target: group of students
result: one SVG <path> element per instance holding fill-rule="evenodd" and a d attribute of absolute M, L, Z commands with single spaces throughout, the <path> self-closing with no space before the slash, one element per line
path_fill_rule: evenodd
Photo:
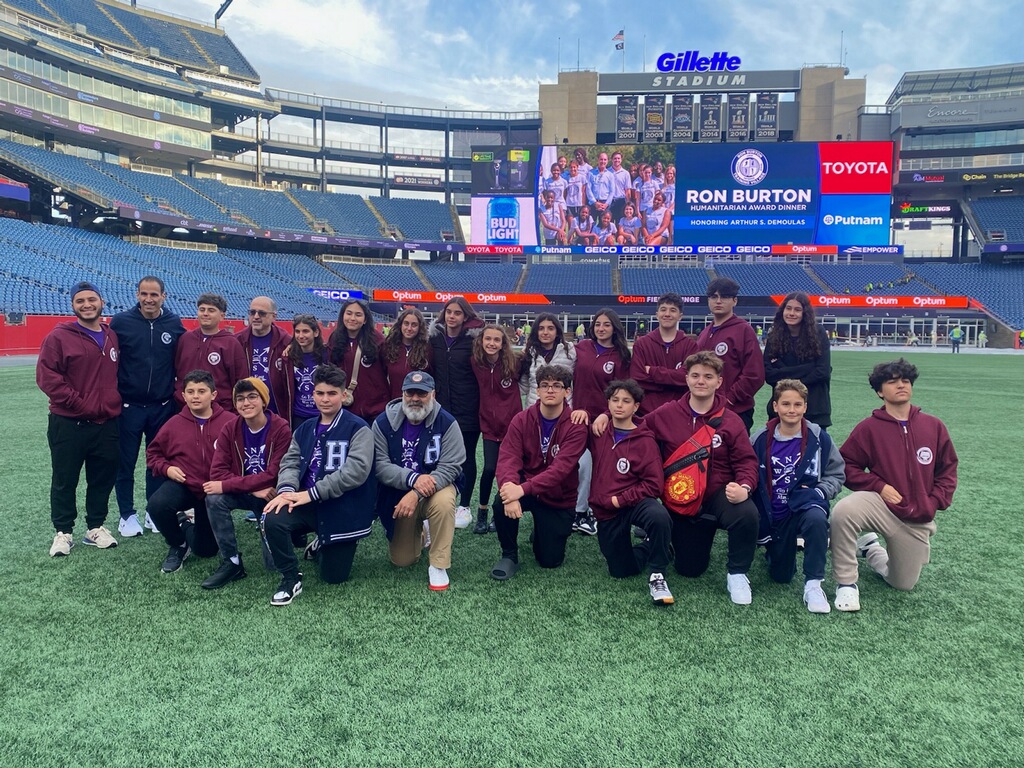
<path fill-rule="evenodd" d="M 751 603 L 749 573 L 758 544 L 765 546 L 770 577 L 785 584 L 795 576 L 797 540 L 803 540 L 804 602 L 816 614 L 831 610 L 823 589 L 827 549 L 832 547 L 837 610 L 858 610 L 857 555 L 898 589 L 911 589 L 926 561 L 936 510 L 948 507 L 955 489 L 957 457 L 943 424 L 910 404 L 917 368 L 902 360 L 876 366 L 868 380 L 883 403 L 838 449 L 826 432 L 830 422 L 828 341 L 805 294 L 789 294 L 779 308 L 762 352 L 751 325 L 735 314 L 740 287 L 728 278 L 714 278 L 706 289 L 712 321 L 696 339 L 679 330 L 682 298 L 669 292 L 658 299 L 658 327 L 628 346 L 620 317 L 610 308 L 596 312 L 584 339 L 570 345 L 556 316 L 537 315 L 520 355 L 502 327 L 483 323 L 463 297 L 449 299 L 432 330 L 417 309 L 402 310 L 386 337 L 376 331 L 365 301 L 344 302 L 337 327 L 326 344 L 315 317 L 296 315 L 290 336 L 275 325 L 276 308 L 268 297 L 252 299 L 247 330 L 236 337 L 219 329 L 226 307 L 221 297 L 205 293 L 197 302 L 198 329 L 185 334 L 180 319 L 163 309 L 166 293 L 160 280 L 148 276 L 138 283 L 138 305 L 103 325 L 100 290 L 83 282 L 71 288 L 74 320 L 58 326 L 41 345 L 36 381 L 50 399 L 51 515 L 56 532 L 50 555 L 68 555 L 74 543 L 75 491 L 83 464 L 87 479 L 85 544 L 108 549 L 118 542 L 103 526 L 116 474 L 121 536 L 141 535 L 130 486 L 143 434 L 147 441 L 147 526 L 159 531 L 170 548 L 160 569 L 176 573 L 191 554 L 222 559 L 203 587 L 217 589 L 245 576 L 231 510 L 250 510 L 260 522 L 263 563 L 282 574 L 271 604 L 288 605 L 303 589 L 298 555 L 317 562 L 324 582 L 348 580 L 357 543 L 381 520 L 394 565 L 413 565 L 427 546 L 429 588 L 447 589 L 454 529 L 471 525 L 478 443 L 484 441 L 475 533 L 496 532 L 500 553 L 490 576 L 507 581 L 519 570 L 518 528 L 524 511 L 533 514 L 532 551 L 541 568 L 561 566 L 572 531 L 595 535 L 613 577 L 647 573 L 651 599 L 662 606 L 675 601 L 665 579 L 670 561 L 678 574 L 694 578 L 707 570 L 716 530 L 728 533 L 726 590 L 737 605 Z M 768 423 L 751 437 L 755 394 L 767 380 L 773 386 Z M 844 484 L 855 492 L 829 509 Z"/>
<path fill-rule="evenodd" d="M 586 148 L 577 148 L 571 161 L 562 155 L 550 167 L 550 174 L 540 180 L 538 219 L 542 242 L 547 245 L 671 245 L 675 196 L 676 171 L 674 166 L 665 167 L 659 160 L 651 164 L 637 163 L 628 168 L 622 165 L 622 153 L 615 151 L 610 154 L 600 151 L 593 166 L 588 161 Z"/>

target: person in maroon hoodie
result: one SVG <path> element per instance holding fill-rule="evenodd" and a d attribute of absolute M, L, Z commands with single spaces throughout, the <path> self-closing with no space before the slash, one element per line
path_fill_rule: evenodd
<path fill-rule="evenodd" d="M 857 556 L 864 557 L 871 568 L 897 590 L 910 590 L 915 586 L 930 555 L 930 537 L 936 532 L 935 512 L 949 507 L 956 489 L 958 458 L 944 423 L 910 403 L 919 370 L 903 358 L 874 366 L 868 382 L 884 404 L 854 428 L 840 450 L 846 464 L 846 486 L 854 492 L 837 503 L 831 517 L 832 568 L 837 587 L 835 606 L 840 611 L 860 610 Z M 879 544 L 877 532 L 885 537 L 886 547 Z"/>
<path fill-rule="evenodd" d="M 243 349 L 248 365 L 248 374 L 262 380 L 268 387 L 270 398 L 269 410 L 290 420 L 291 394 L 291 383 L 285 370 L 285 352 L 292 340 L 292 336 L 276 325 L 277 304 L 268 296 L 258 296 L 252 299 L 248 312 L 248 327 L 236 336 Z"/>
<path fill-rule="evenodd" d="M 381 353 L 384 337 L 374 326 L 371 310 L 367 302 L 360 299 L 349 299 L 344 302 L 339 312 L 337 325 L 330 338 L 330 362 L 343 369 L 349 382 L 348 389 L 352 394 L 353 402 L 345 408 L 370 424 L 384 410 L 389 400 L 389 387 L 386 368 Z M 353 371 L 357 354 L 360 358 L 358 373 Z"/>
<path fill-rule="evenodd" d="M 147 510 L 169 547 L 169 552 L 161 567 L 162 572 L 171 573 L 180 570 L 186 558 L 193 552 L 201 557 L 212 557 L 218 549 L 205 504 L 204 484 L 209 478 L 217 439 L 234 417 L 218 405 L 213 377 L 208 371 L 196 369 L 183 376 L 183 397 L 187 405 L 162 427 L 153 441 L 147 445 L 147 465 L 155 476 L 167 478 L 147 502 Z M 194 518 L 190 519 L 185 511 L 194 510 Z"/>
<path fill-rule="evenodd" d="M 420 310 L 410 306 L 400 312 L 380 348 L 387 372 L 390 400 L 402 398 L 402 387 L 406 376 L 414 371 L 432 372 L 432 351 L 429 343 L 427 322 Z"/>
<path fill-rule="evenodd" d="M 639 411 L 641 415 L 648 413 L 666 403 L 676 400 L 687 392 L 685 362 L 687 357 L 698 351 L 697 342 L 678 327 L 682 314 L 682 299 L 679 294 L 670 292 L 659 297 L 657 312 L 659 327 L 637 339 L 633 346 L 631 363 L 629 368 L 630 376 L 643 388 L 645 395 Z"/>
<path fill-rule="evenodd" d="M 477 520 L 473 532 L 477 534 L 484 534 L 496 530 L 495 522 L 488 523 L 491 493 L 496 473 L 499 449 L 513 418 L 522 411 L 522 400 L 518 380 L 519 360 L 505 331 L 497 325 L 487 323 L 473 341 L 471 365 L 479 387 L 480 397 L 479 420 L 483 443 L 484 464 L 480 474 Z"/>
<path fill-rule="evenodd" d="M 83 543 L 100 548 L 116 547 L 117 542 L 104 525 L 119 463 L 118 420 L 122 405 L 117 386 L 119 349 L 116 334 L 100 322 L 104 304 L 98 289 L 89 282 L 79 282 L 70 289 L 72 311 L 77 319 L 56 326 L 42 341 L 36 369 L 36 383 L 49 399 L 47 439 L 51 455 L 52 472 L 50 494 L 51 518 L 56 533 L 49 552 L 51 556 L 67 556 L 73 544 L 73 527 L 77 517 L 76 494 L 82 468 L 86 469 L 86 535 Z"/>
<path fill-rule="evenodd" d="M 649 589 L 652 600 L 657 606 L 675 603 L 664 576 L 670 559 L 669 544 L 671 538 L 672 522 L 668 511 L 659 500 L 663 484 L 662 462 L 658 446 L 649 430 L 632 421 L 645 394 L 634 380 L 616 380 L 605 389 L 607 407 L 611 417 L 610 427 L 599 436 L 591 435 L 589 441 L 594 471 L 588 500 L 599 522 L 598 541 L 612 577 L 622 578 L 639 574 L 645 567 L 649 568 Z M 646 533 L 646 539 L 633 547 L 630 532 L 632 524 L 641 527 Z"/>
<path fill-rule="evenodd" d="M 525 509 L 532 512 L 534 521 L 533 550 L 538 563 L 543 568 L 556 568 L 562 564 L 574 517 L 578 478 L 578 462 L 587 442 L 586 426 L 572 423 L 567 402 L 571 394 L 572 374 L 566 367 L 546 365 L 536 371 L 539 401 L 514 417 L 499 450 L 497 472 L 499 495 L 495 502 L 494 515 L 502 555 L 492 569 L 491 576 L 499 581 L 513 577 L 519 568 L 518 545 L 519 522 Z"/>
<path fill-rule="evenodd" d="M 199 327 L 184 334 L 178 341 L 175 359 L 175 370 L 178 374 L 178 385 L 174 397 L 182 407 L 186 404 L 183 396 L 184 382 L 182 377 L 184 373 L 196 370 L 204 370 L 210 373 L 214 382 L 214 388 L 218 393 L 217 404 L 223 409 L 232 409 L 231 392 L 235 382 L 249 375 L 249 364 L 243 349 L 230 331 L 219 329 L 227 311 L 227 302 L 222 296 L 211 293 L 204 293 L 197 298 L 197 316 Z"/>
<path fill-rule="evenodd" d="M 719 389 L 723 386 L 723 362 L 713 353 L 701 351 L 685 359 L 689 393 L 676 401 L 665 404 L 643 418 L 643 424 L 652 433 L 660 448 L 663 461 L 706 424 L 719 417 L 720 422 L 712 439 L 707 469 L 706 488 L 700 509 L 692 516 L 672 514 L 672 543 L 675 553 L 675 568 L 682 575 L 696 578 L 708 569 L 713 541 L 718 528 L 728 533 L 727 586 L 732 602 L 742 605 L 751 604 L 751 591 L 747 575 L 753 559 L 759 528 L 759 514 L 750 494 L 757 485 L 758 462 L 741 420 L 729 407 Z M 608 416 L 604 415 L 595 421 L 594 432 L 599 435 L 608 425 Z"/>
<path fill-rule="evenodd" d="M 707 289 L 708 304 L 714 321 L 702 331 L 697 340 L 698 349 L 714 352 L 724 363 L 723 380 L 721 391 L 730 409 L 739 415 L 749 434 L 753 424 L 754 396 L 765 383 L 765 373 L 763 355 L 754 330 L 748 322 L 734 314 L 740 288 L 737 282 L 728 277 L 718 277 L 709 282 Z"/>
<path fill-rule="evenodd" d="M 222 560 L 218 569 L 200 585 L 206 589 L 217 589 L 247 576 L 239 552 L 231 510 L 243 508 L 262 516 L 265 503 L 275 496 L 280 463 L 291 442 L 291 431 L 286 420 L 269 410 L 270 394 L 267 385 L 256 376 L 238 381 L 233 389 L 233 398 L 238 417 L 228 422 L 216 442 L 209 480 L 202 485 L 210 524 L 220 550 Z"/>

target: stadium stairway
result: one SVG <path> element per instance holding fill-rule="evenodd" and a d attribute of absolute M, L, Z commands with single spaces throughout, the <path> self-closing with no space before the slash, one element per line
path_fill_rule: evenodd
<path fill-rule="evenodd" d="M 432 282 L 423 271 L 415 262 L 410 260 L 410 265 L 413 271 L 417 276 L 429 290 L 437 290 L 436 286 Z"/>
<path fill-rule="evenodd" d="M 613 293 L 618 294 L 622 294 L 623 291 L 622 286 L 622 278 L 620 269 L 616 266 L 614 266 L 611 271 L 612 289 Z"/>
<path fill-rule="evenodd" d="M 202 58 L 207 61 L 211 68 L 216 68 L 218 64 L 196 40 L 189 32 L 187 27 L 183 24 L 180 25 L 180 30 L 182 34 L 196 49 Z"/>
<path fill-rule="evenodd" d="M 389 223 L 377 208 L 376 208 L 368 197 L 365 200 L 367 206 L 380 223 L 381 232 L 383 233 L 386 238 L 391 231 L 397 231 L 404 240 L 404 236 L 397 227 Z"/>
<path fill-rule="evenodd" d="M 465 238 L 460 219 L 454 204 L 449 206 L 449 208 L 455 232 L 455 237 L 457 242 L 464 243 L 468 241 Z"/>
<path fill-rule="evenodd" d="M 832 289 L 812 270 L 810 266 L 805 265 L 803 268 L 806 274 L 816 283 L 822 288 L 823 294 L 829 294 L 833 293 Z"/>
<path fill-rule="evenodd" d="M 142 50 L 145 48 L 140 41 L 131 34 L 128 29 L 119 22 L 117 18 L 107 11 L 104 7 L 102 3 L 96 3 L 95 6 L 101 13 L 109 19 L 111 23 L 121 31 L 127 38 L 135 43 L 137 47 L 137 50 Z M 42 0 L 39 1 L 42 5 Z"/>
<path fill-rule="evenodd" d="M 318 219 L 293 195 L 289 189 L 283 189 L 285 196 L 296 206 L 306 219 L 311 230 L 315 232 L 320 232 L 321 226 L 328 234 L 332 235 L 336 234 L 334 229 L 326 219 Z"/>
<path fill-rule="evenodd" d="M 524 267 L 518 280 L 513 290 L 514 293 L 522 293 L 528 276 L 529 270 L 531 265 L 528 262 Z"/>

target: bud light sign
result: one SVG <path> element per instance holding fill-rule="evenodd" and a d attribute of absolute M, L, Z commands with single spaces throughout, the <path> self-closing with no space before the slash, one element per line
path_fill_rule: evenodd
<path fill-rule="evenodd" d="M 538 245 L 536 200 L 533 196 L 488 195 L 473 197 L 471 201 L 471 244 L 478 245 L 505 246 Z"/>
<path fill-rule="evenodd" d="M 518 201 L 511 197 L 499 197 L 490 199 L 487 206 L 486 245 L 513 245 L 520 244 L 520 207 Z"/>

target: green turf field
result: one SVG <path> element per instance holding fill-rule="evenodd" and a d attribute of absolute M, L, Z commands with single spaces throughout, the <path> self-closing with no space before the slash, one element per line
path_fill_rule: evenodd
<path fill-rule="evenodd" d="M 124 541 L 116 550 L 97 551 L 78 544 L 68 558 L 50 559 L 45 401 L 29 368 L 0 369 L 3 406 L 0 470 L 6 490 L 2 500 L 0 661 L 0 766 L 673 766 L 1012 766 L 1024 763 L 1024 637 L 1018 564 L 1022 547 L 1019 480 L 1024 356 L 911 354 L 922 372 L 913 401 L 946 421 L 960 456 L 960 486 L 951 509 L 939 515 L 931 562 L 913 593 L 896 593 L 871 574 L 862 573 L 860 614 L 809 615 L 801 603 L 801 584 L 770 585 L 760 554 L 752 569 L 753 606 L 733 607 L 725 590 L 724 535 L 719 536 L 709 573 L 695 581 L 667 575 L 678 602 L 665 610 L 651 606 L 642 577 L 616 582 L 607 577 L 595 538 L 573 536 L 564 568 L 541 572 L 523 547 L 524 570 L 507 584 L 492 581 L 487 572 L 498 555 L 496 537 L 456 531 L 450 591 L 438 595 L 427 590 L 426 562 L 402 571 L 389 565 L 380 528 L 359 547 L 351 583 L 328 588 L 307 568 L 304 593 L 285 609 L 268 605 L 278 579 L 261 567 L 254 527 L 237 520 L 250 578 L 211 594 L 198 587 L 217 563 L 192 558 L 177 575 L 158 572 L 167 548 L 157 535 Z M 865 382 L 871 364 L 895 356 L 884 352 L 835 352 L 833 435 L 840 440 L 878 401 Z"/>

